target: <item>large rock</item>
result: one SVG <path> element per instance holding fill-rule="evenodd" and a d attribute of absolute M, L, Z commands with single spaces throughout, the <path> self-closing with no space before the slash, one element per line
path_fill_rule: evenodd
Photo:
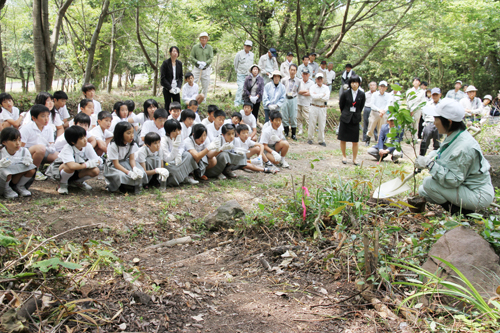
<path fill-rule="evenodd" d="M 239 203 L 235 200 L 232 200 L 225 203 L 216 209 L 216 210 L 205 217 L 205 225 L 209 231 L 216 231 L 222 228 L 229 228 L 235 225 L 237 219 L 245 215 L 243 210 Z"/>
<path fill-rule="evenodd" d="M 448 275 L 447 280 L 453 282 L 460 283 L 452 269 L 431 256 L 434 256 L 446 260 L 456 267 L 472 284 L 485 300 L 496 295 L 495 291 L 500 284 L 500 282 L 496 276 L 500 276 L 499 256 L 495 253 L 491 245 L 474 231 L 463 227 L 458 227 L 445 233 L 434 245 L 428 254 L 428 259 L 421 267 L 432 273 L 436 273 L 438 266 L 443 268 L 445 272 L 441 272 L 441 276 Z"/>

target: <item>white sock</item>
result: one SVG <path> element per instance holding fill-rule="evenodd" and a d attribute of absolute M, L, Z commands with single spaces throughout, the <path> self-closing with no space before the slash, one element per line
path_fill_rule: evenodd
<path fill-rule="evenodd" d="M 32 177 L 28 177 L 22 176 L 18 183 L 15 185 L 20 186 L 24 186 L 31 178 Z"/>
<path fill-rule="evenodd" d="M 91 178 L 90 176 L 85 176 L 81 178 L 80 178 L 74 182 L 80 183 L 85 182 L 83 181 L 87 180 Z"/>
<path fill-rule="evenodd" d="M 67 184 L 69 179 L 70 179 L 72 175 L 73 177 L 74 172 L 72 173 L 67 173 L 63 170 L 60 171 L 61 178 L 60 183 L 62 183 Z"/>
<path fill-rule="evenodd" d="M 5 185 L 5 189 L 6 191 L 9 187 L 10 189 L 10 183 L 11 181 L 10 180 L 6 182 Z"/>

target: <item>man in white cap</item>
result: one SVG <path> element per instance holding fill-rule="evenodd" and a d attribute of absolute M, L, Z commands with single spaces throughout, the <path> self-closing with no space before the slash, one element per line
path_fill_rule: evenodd
<path fill-rule="evenodd" d="M 255 53 L 251 52 L 252 46 L 252 41 L 246 40 L 244 44 L 244 49 L 238 52 L 235 57 L 234 62 L 234 68 L 237 74 L 237 84 L 238 86 L 235 97 L 234 106 L 243 105 L 243 98 L 242 100 L 243 88 L 244 82 L 249 70 L 253 63 L 254 59 L 254 54 Z"/>
<path fill-rule="evenodd" d="M 329 87 L 323 84 L 323 73 L 316 73 L 316 84 L 312 85 L 309 90 L 312 99 L 309 114 L 308 143 L 313 145 L 313 140 L 316 128 L 316 123 L 318 126 L 318 144 L 326 147 L 324 136 L 324 132 L 326 123 L 327 111 L 327 103 L 329 99 L 330 92 Z"/>
<path fill-rule="evenodd" d="M 380 133 L 380 131 L 382 126 L 387 122 L 388 116 L 388 109 L 392 101 L 393 96 L 386 92 L 388 83 L 384 80 L 379 83 L 379 90 L 372 94 L 371 111 L 370 113 L 367 137 L 375 140 L 374 131 L 377 128 Z"/>
<path fill-rule="evenodd" d="M 265 122 L 269 122 L 269 117 L 270 111 L 279 111 L 285 102 L 286 98 L 286 91 L 285 87 L 281 82 L 281 74 L 279 70 L 276 70 L 271 73 L 272 77 L 272 81 L 268 83 L 264 86 L 264 90 L 262 104 L 264 105 L 265 117 Z"/>
<path fill-rule="evenodd" d="M 390 153 L 391 158 L 394 163 L 398 163 L 398 160 L 403 157 L 403 153 L 398 151 L 397 151 L 395 147 L 389 147 L 385 144 L 393 142 L 401 142 L 403 139 L 403 132 L 399 132 L 397 137 L 393 140 L 388 137 L 391 128 L 395 127 L 394 117 L 390 117 L 385 125 L 384 124 L 380 130 L 378 141 L 376 145 L 368 149 L 367 153 L 375 158 L 375 160 L 379 161 L 385 159 Z"/>
<path fill-rule="evenodd" d="M 264 80 L 265 85 L 266 84 L 272 81 L 272 72 L 277 70 L 279 69 L 277 59 L 277 52 L 275 48 L 270 48 L 267 53 L 261 56 L 258 63 L 260 70 L 261 68 L 261 73 L 260 73 Z"/>
<path fill-rule="evenodd" d="M 443 142 L 439 151 L 434 151 L 425 156 L 418 156 L 415 162 L 416 167 L 422 169 L 427 168 L 430 176 L 425 178 L 419 189 L 419 194 L 429 202 L 441 205 L 444 209 L 452 214 L 469 214 L 476 210 L 488 207 L 493 201 L 495 194 L 489 173 L 490 165 L 483 155 L 479 144 L 466 129 L 466 126 L 462 120 L 466 111 L 460 103 L 452 99 L 445 98 L 434 108 L 427 111 L 428 115 L 435 117 L 435 124 L 440 134 L 446 134 L 447 138 Z"/>
<path fill-rule="evenodd" d="M 475 121 L 476 115 L 481 114 L 483 109 L 483 105 L 480 98 L 476 97 L 477 90 L 474 85 L 469 85 L 466 91 L 467 96 L 460 100 L 460 104 L 464 107 L 465 111 L 465 118 L 471 121 Z"/>
<path fill-rule="evenodd" d="M 302 73 L 302 77 L 300 80 L 300 84 L 298 90 L 297 113 L 297 122 L 299 130 L 298 135 L 303 135 L 303 126 L 309 124 L 309 113 L 311 101 L 310 88 L 314 83 L 310 78 L 310 74 L 309 69 L 305 68 Z"/>
<path fill-rule="evenodd" d="M 425 90 L 420 88 L 421 84 L 421 80 L 416 76 L 412 81 L 413 87 L 409 89 L 406 93 L 407 104 L 410 110 L 410 113 L 414 120 L 413 123 L 413 127 L 415 131 L 414 140 L 418 140 L 418 128 L 422 112 L 422 108 L 426 103 L 425 94 Z"/>
<path fill-rule="evenodd" d="M 202 32 L 199 36 L 200 43 L 195 45 L 192 47 L 189 60 L 195 65 L 192 72 L 194 77 L 194 82 L 197 83 L 201 78 L 202 93 L 206 99 L 210 82 L 211 66 L 210 66 L 213 59 L 213 49 L 211 45 L 207 44 L 209 38 L 207 32 Z"/>
<path fill-rule="evenodd" d="M 448 91 L 445 97 L 453 99 L 459 102 L 462 98 L 466 97 L 465 93 L 461 90 L 462 85 L 462 81 L 458 80 L 456 80 L 455 83 L 455 87 L 454 91 L 453 89 Z"/>
<path fill-rule="evenodd" d="M 283 79 L 290 77 L 289 71 L 290 65 L 292 65 L 293 58 L 294 54 L 292 52 L 288 52 L 286 58 L 286 59 L 280 66 L 280 70 Z"/>
<path fill-rule="evenodd" d="M 428 110 L 436 107 L 440 101 L 442 95 L 440 88 L 433 88 L 431 91 L 431 101 L 427 102 L 427 106 L 422 109 L 423 115 L 423 121 L 424 119 L 423 127 L 422 140 L 420 146 L 420 155 L 425 156 L 430 143 L 431 139 L 433 140 L 433 144 L 434 150 L 440 149 L 440 142 L 441 136 L 438 131 L 434 123 L 434 117 L 428 114 Z"/>

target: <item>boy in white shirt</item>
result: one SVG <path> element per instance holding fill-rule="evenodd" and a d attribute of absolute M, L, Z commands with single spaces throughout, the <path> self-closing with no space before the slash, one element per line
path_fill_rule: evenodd
<path fill-rule="evenodd" d="M 150 120 L 146 121 L 143 125 L 140 135 L 140 141 L 142 145 L 144 142 L 144 138 L 147 134 L 152 132 L 156 133 L 161 137 L 165 136 L 164 124 L 167 120 L 168 116 L 168 112 L 164 109 L 157 109 L 154 113 L 154 121 Z"/>
<path fill-rule="evenodd" d="M 19 129 L 23 123 L 24 116 L 20 114 L 19 109 L 13 105 L 13 99 L 11 95 L 7 93 L 1 93 L 0 96 L 1 114 L 0 112 L 1 129 L 8 127 L 13 127 Z"/>
<path fill-rule="evenodd" d="M 186 81 L 182 88 L 182 101 L 187 105 L 188 105 L 190 101 L 195 100 L 198 104 L 202 103 L 204 99 L 204 95 L 203 94 L 199 94 L 199 86 L 195 83 L 194 82 L 194 77 L 192 73 L 191 72 L 187 72 L 184 76 Z"/>
<path fill-rule="evenodd" d="M 109 130 L 111 126 L 112 120 L 112 116 L 110 112 L 106 111 L 101 111 L 98 115 L 98 126 L 94 127 L 90 132 L 91 136 L 95 137 L 96 142 L 95 149 L 97 155 L 101 156 L 107 152 L 107 147 L 111 141 L 113 137 L 113 133 Z"/>
<path fill-rule="evenodd" d="M 87 83 L 82 86 L 82 92 L 86 99 L 88 99 L 92 100 L 94 107 L 94 112 L 96 115 L 100 112 L 102 111 L 101 105 L 100 102 L 99 102 L 94 99 L 96 90 L 95 86 L 91 84 Z M 80 112 L 80 111 L 81 110 L 77 111 Z"/>
<path fill-rule="evenodd" d="M 239 112 L 235 112 L 231 115 L 231 119 L 226 119 L 224 123 L 225 124 L 233 124 L 234 127 L 238 126 L 241 122 L 242 118 L 241 114 Z"/>
<path fill-rule="evenodd" d="M 267 158 L 274 164 L 276 164 L 284 168 L 290 168 L 290 165 L 285 161 L 285 157 L 287 153 L 289 148 L 289 144 L 284 135 L 282 130 L 280 129 L 282 121 L 282 114 L 278 111 L 274 111 L 270 113 L 270 125 L 263 128 L 260 140 L 260 143 L 262 143 L 266 152 Z"/>
<path fill-rule="evenodd" d="M 65 131 L 64 135 L 67 142 L 56 160 L 51 165 L 46 173 L 61 181 L 58 190 L 59 194 L 68 195 L 68 186 L 76 187 L 88 191 L 92 190 L 91 186 L 85 183 L 85 180 L 98 176 L 99 172 L 98 166 L 103 161 L 98 157 L 93 148 L 87 141 L 87 133 L 85 129 L 79 126 L 71 126 Z"/>
<path fill-rule="evenodd" d="M 241 154 L 246 156 L 247 160 L 247 165 L 243 169 L 268 173 L 275 173 L 280 170 L 271 163 L 269 161 L 264 153 L 264 145 L 260 143 L 255 142 L 250 139 L 248 126 L 243 124 L 236 127 L 236 131 L 238 135 L 234 140 L 234 149 L 236 153 Z M 250 158 L 255 155 L 259 155 L 256 158 L 250 160 Z"/>
<path fill-rule="evenodd" d="M 68 98 L 67 94 L 63 91 L 56 91 L 53 95 L 54 105 L 55 110 L 59 114 L 60 118 L 63 122 L 64 129 L 69 127 L 69 121 L 70 115 L 67 109 L 66 104 Z"/>
<path fill-rule="evenodd" d="M 251 140 L 256 141 L 257 139 L 257 122 L 255 117 L 252 112 L 253 110 L 253 104 L 248 102 L 245 102 L 243 106 L 243 110 L 240 111 L 240 113 L 242 118 L 240 123 L 242 124 L 246 124 L 250 129 L 250 131 L 249 135 Z"/>
<path fill-rule="evenodd" d="M 46 106 L 39 104 L 35 104 L 31 109 L 31 113 L 32 121 L 23 126 L 20 131 L 21 135 L 21 146 L 29 149 L 33 159 L 33 164 L 39 168 L 42 165 L 46 163 L 52 163 L 58 156 L 54 146 L 54 134 L 52 128 L 48 126 L 49 122 L 50 111 Z M 48 178 L 37 170 L 36 180 L 44 180 Z"/>
<path fill-rule="evenodd" d="M 78 113 L 72 121 L 73 125 L 79 126 L 85 129 L 87 133 L 87 140 L 91 145 L 94 149 L 96 145 L 96 139 L 88 130 L 90 126 L 91 121 L 90 117 L 86 114 L 82 112 Z M 57 152 L 61 152 L 64 147 L 67 143 L 66 139 L 64 135 L 60 135 L 62 136 L 57 137 L 54 146 Z"/>
<path fill-rule="evenodd" d="M 195 119 L 194 124 L 202 123 L 201 122 L 201 120 L 199 116 L 198 111 L 199 103 L 195 100 L 191 100 L 188 105 L 187 108 L 191 110 L 195 113 Z"/>
<path fill-rule="evenodd" d="M 220 109 L 215 105 L 208 105 L 207 110 L 208 117 L 201 121 L 201 125 L 202 124 L 206 127 L 214 121 L 214 112 Z"/>
<path fill-rule="evenodd" d="M 178 102 L 172 102 L 169 107 L 170 109 L 169 111 L 170 115 L 167 120 L 170 119 L 176 119 L 176 120 L 180 121 L 180 119 L 182 108 L 180 103 Z"/>
<path fill-rule="evenodd" d="M 155 187 L 159 187 L 162 182 L 166 182 L 170 172 L 162 166 L 163 161 L 162 150 L 160 149 L 161 143 L 161 139 L 158 133 L 154 132 L 150 132 L 145 135 L 144 140 L 144 144 L 135 154 L 136 162 L 140 164 L 145 171 L 147 178 L 147 184 L 146 182 L 146 178 L 144 178 L 143 187 L 146 189 L 151 186 Z M 166 114 L 168 112 L 164 109 L 159 109 L 165 111 Z"/>
<path fill-rule="evenodd" d="M 221 110 L 218 110 L 213 113 L 214 118 L 214 122 L 205 127 L 207 128 L 207 136 L 209 140 L 209 142 L 211 142 L 221 134 L 221 129 L 224 124 L 226 118 L 226 114 L 225 112 Z"/>
<path fill-rule="evenodd" d="M 180 121 L 181 129 L 181 140 L 184 141 L 191 133 L 192 127 L 195 121 L 196 116 L 194 112 L 189 109 L 187 109 L 182 111 L 181 116 L 181 123 Z"/>

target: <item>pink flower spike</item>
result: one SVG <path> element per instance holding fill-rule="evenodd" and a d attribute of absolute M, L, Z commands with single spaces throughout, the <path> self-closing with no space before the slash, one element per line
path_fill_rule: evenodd
<path fill-rule="evenodd" d="M 306 217 L 306 208 L 305 204 L 304 199 L 302 199 L 303 215 L 303 221 L 305 221 Z"/>
<path fill-rule="evenodd" d="M 310 195 L 307 187 L 303 186 L 302 188 L 307 196 L 309 197 Z"/>

